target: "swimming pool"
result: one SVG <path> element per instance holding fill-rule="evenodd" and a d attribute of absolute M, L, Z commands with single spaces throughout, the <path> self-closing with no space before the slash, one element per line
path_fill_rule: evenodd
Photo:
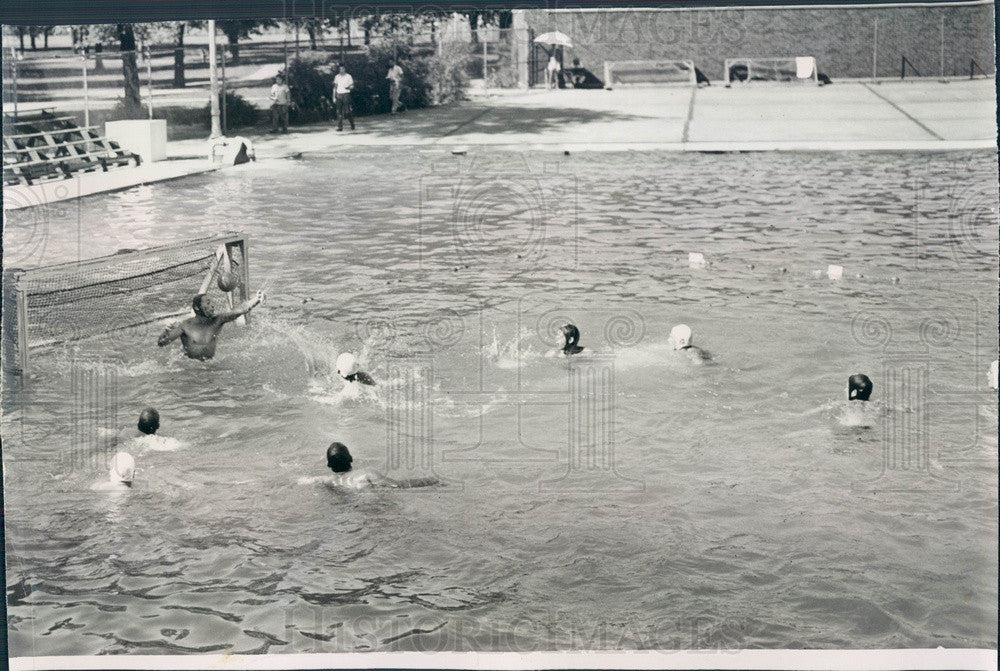
<path fill-rule="evenodd" d="M 258 164 L 7 216 L 4 248 L 9 265 L 46 263 L 187 239 L 235 228 L 249 233 L 252 283 L 270 294 L 247 329 L 227 325 L 215 360 L 200 364 L 154 344 L 162 324 L 35 355 L 30 383 L 19 393 L 5 389 L 4 452 L 10 655 L 466 650 L 994 647 L 997 621 L 997 412 L 984 373 L 997 354 L 996 161 L 995 153 L 591 154 L 530 156 L 473 150 L 468 156 L 397 149 L 342 151 Z M 66 458 L 92 438 L 94 424 L 129 425 L 147 404 L 160 409 L 167 450 L 136 450 L 140 475 L 127 496 L 93 492 L 104 464 Z M 350 446 L 357 465 L 397 476 L 434 473 L 443 484 L 421 489 L 344 492 L 300 479 L 324 474 L 324 449 L 334 439 Z M 364 395 L 345 394 L 332 378 L 334 358 L 342 350 L 356 351 L 380 384 Z M 846 378 L 857 371 L 871 375 L 879 403 L 865 429 L 843 408 Z M 666 334 L 683 321 L 715 361 L 697 367 L 672 353 Z M 565 320 L 579 325 L 587 352 L 574 361 L 546 356 Z M 688 268 L 688 252 L 703 252 L 709 267 Z M 826 279 L 827 264 L 844 266 L 842 281 Z"/>

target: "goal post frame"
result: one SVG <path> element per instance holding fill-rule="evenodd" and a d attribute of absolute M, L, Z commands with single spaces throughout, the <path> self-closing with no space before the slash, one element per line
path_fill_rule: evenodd
<path fill-rule="evenodd" d="M 697 78 L 694 62 L 688 59 L 633 59 L 629 60 L 604 60 L 604 86 L 606 90 L 611 90 L 617 86 L 630 87 L 682 86 L 697 86 Z M 615 66 L 630 65 L 643 66 L 641 65 L 653 66 L 664 63 L 682 64 L 689 73 L 688 81 L 639 83 L 635 84 L 616 84 L 612 82 L 612 72 Z"/>
<path fill-rule="evenodd" d="M 797 58 L 807 57 L 812 59 L 813 66 L 811 75 L 807 78 L 793 78 L 794 82 L 802 83 L 809 81 L 818 86 L 819 84 L 819 74 L 818 63 L 815 57 L 811 56 L 792 56 L 790 57 L 748 57 L 726 58 L 724 61 L 724 68 L 723 79 L 726 87 L 730 87 L 733 83 L 731 76 L 731 71 L 734 66 L 742 64 L 747 67 L 747 80 L 741 83 L 750 84 L 753 80 L 753 74 L 752 63 L 795 63 Z"/>
<path fill-rule="evenodd" d="M 3 305 L 4 314 L 15 314 L 16 324 L 13 333 L 7 332 L 12 325 L 8 319 L 4 318 L 3 331 L 4 370 L 25 377 L 30 361 L 28 335 L 29 324 L 28 311 L 30 298 L 22 283 L 24 277 L 33 273 L 71 271 L 106 268 L 128 262 L 130 256 L 146 256 L 173 249 L 192 249 L 203 243 L 208 248 L 215 244 L 215 259 L 199 290 L 203 293 L 208 287 L 210 282 L 217 272 L 219 263 L 224 259 L 227 268 L 232 268 L 231 255 L 237 249 L 240 255 L 239 271 L 241 280 L 233 291 L 226 292 L 228 302 L 233 308 L 233 293 L 238 293 L 241 302 L 246 301 L 249 295 L 248 255 L 250 235 L 240 232 L 231 231 L 222 235 L 199 238 L 173 244 L 162 245 L 116 253 L 77 262 L 67 262 L 27 269 L 12 268 L 4 272 L 4 284 L 11 282 L 10 292 L 4 291 L 4 299 L 16 301 L 14 306 Z M 12 352 L 12 347 L 16 347 L 17 369 L 8 368 L 7 355 Z M 249 324 L 249 316 L 245 315 L 236 321 L 242 325 Z M 150 321 L 157 321 L 165 317 L 154 318 Z M 6 311 L 13 306 L 11 313 Z"/>

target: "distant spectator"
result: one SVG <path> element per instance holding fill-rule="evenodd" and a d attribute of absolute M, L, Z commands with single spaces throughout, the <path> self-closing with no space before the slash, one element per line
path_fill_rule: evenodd
<path fill-rule="evenodd" d="M 561 66 L 556 56 L 555 46 L 553 48 L 546 69 L 546 88 L 558 88 L 558 83 L 559 73 L 561 70 Z"/>
<path fill-rule="evenodd" d="M 94 47 L 95 59 L 95 71 L 103 71 L 103 59 L 102 61 L 103 43 L 99 40 Z"/>
<path fill-rule="evenodd" d="M 565 78 L 567 85 L 573 88 L 583 88 L 586 81 L 586 75 L 583 69 L 579 58 L 574 58 L 572 63 L 573 65 L 569 72 L 569 76 Z"/>
<path fill-rule="evenodd" d="M 395 114 L 400 107 L 400 99 L 403 71 L 396 60 L 394 59 L 386 77 L 389 81 L 391 105 L 390 113 Z"/>
<path fill-rule="evenodd" d="M 282 133 L 288 133 L 288 106 L 292 98 L 292 93 L 288 89 L 288 84 L 285 83 L 285 79 L 281 74 L 274 78 L 274 83 L 271 87 L 271 133 L 277 133 L 280 124 Z"/>
<path fill-rule="evenodd" d="M 338 123 L 337 130 L 342 132 L 344 119 L 346 116 L 350 123 L 351 129 L 355 131 L 355 125 L 351 100 L 351 92 L 354 86 L 354 81 L 351 75 L 346 72 L 346 68 L 342 63 L 338 69 L 338 73 L 334 78 L 334 95 L 337 112 L 337 119 Z"/>

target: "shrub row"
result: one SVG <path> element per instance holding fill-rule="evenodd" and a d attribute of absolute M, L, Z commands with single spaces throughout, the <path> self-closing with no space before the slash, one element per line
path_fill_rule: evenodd
<path fill-rule="evenodd" d="M 400 99 L 404 109 L 416 109 L 446 104 L 462 99 L 468 85 L 467 62 L 469 55 L 467 44 L 444 44 L 434 53 L 418 53 L 407 45 L 370 46 L 366 54 L 348 59 L 344 64 L 355 82 L 352 100 L 356 116 L 386 113 L 390 110 L 389 84 L 386 75 L 395 55 L 404 72 Z M 289 65 L 287 74 L 292 94 L 291 123 L 304 123 L 330 119 L 335 115 L 332 97 L 333 80 L 338 63 L 327 55 L 312 53 L 293 60 Z M 259 109 L 238 94 L 226 91 L 226 129 L 250 127 L 268 122 L 269 111 Z M 211 127 L 210 103 L 198 109 L 170 107 L 154 109 L 154 117 L 167 119 L 170 124 Z M 145 105 L 135 107 L 120 101 L 108 114 L 108 120 L 147 117 Z"/>

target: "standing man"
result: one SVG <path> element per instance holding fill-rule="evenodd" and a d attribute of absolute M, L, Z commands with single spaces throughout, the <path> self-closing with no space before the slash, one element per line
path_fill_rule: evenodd
<path fill-rule="evenodd" d="M 338 69 L 338 73 L 334 78 L 334 97 L 336 106 L 338 126 L 336 131 L 342 131 L 344 118 L 346 116 L 350 123 L 351 129 L 355 131 L 355 126 L 351 101 L 351 92 L 354 86 L 354 81 L 351 75 L 346 72 L 346 68 L 342 63 Z"/>
<path fill-rule="evenodd" d="M 401 84 L 403 75 L 403 71 L 396 60 L 394 59 L 386 77 L 390 82 L 391 114 L 395 114 L 400 107 Z"/>
<path fill-rule="evenodd" d="M 561 69 L 561 65 L 556 55 L 556 46 L 553 46 L 546 69 L 546 88 L 558 88 L 558 81 L 559 73 Z"/>
<path fill-rule="evenodd" d="M 290 90 L 284 80 L 284 76 L 280 74 L 275 77 L 270 93 L 271 107 L 271 132 L 278 132 L 278 125 L 280 124 L 283 134 L 288 132 L 288 113 L 290 101 Z"/>

